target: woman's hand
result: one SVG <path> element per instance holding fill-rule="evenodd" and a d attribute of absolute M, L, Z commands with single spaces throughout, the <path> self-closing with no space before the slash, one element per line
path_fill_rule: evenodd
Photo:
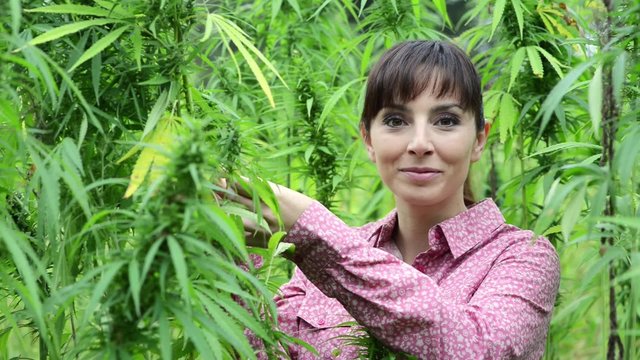
<path fill-rule="evenodd" d="M 280 230 L 278 219 L 272 210 L 262 202 L 260 202 L 260 209 L 256 209 L 254 203 L 252 195 L 248 192 L 239 183 L 227 184 L 225 180 L 222 180 L 220 185 L 228 191 L 217 194 L 233 202 L 241 205 L 253 213 L 261 213 L 269 228 L 268 230 L 261 226 L 254 220 L 243 217 L 243 225 L 248 246 L 261 247 L 266 248 L 271 234 Z M 307 196 L 284 186 L 279 185 L 269 182 L 267 182 L 274 194 L 280 210 L 280 213 L 285 232 L 290 230 L 303 212 L 311 205 L 314 200 Z M 242 177 L 245 183 L 250 184 L 250 179 Z"/>

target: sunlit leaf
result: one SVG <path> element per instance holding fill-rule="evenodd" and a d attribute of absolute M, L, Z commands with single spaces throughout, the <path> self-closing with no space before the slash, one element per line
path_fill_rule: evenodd
<path fill-rule="evenodd" d="M 506 0 L 496 0 L 496 1 L 493 8 L 493 12 L 491 30 L 490 39 L 492 38 L 496 30 L 502 19 L 502 15 L 503 15 L 506 3 Z"/>
<path fill-rule="evenodd" d="M 95 26 L 99 26 L 118 22 L 118 20 L 112 19 L 95 19 L 91 20 L 88 20 L 76 22 L 58 27 L 50 30 L 32 39 L 29 43 L 31 45 L 37 45 L 58 39 L 67 35 L 72 34 L 90 27 Z"/>
<path fill-rule="evenodd" d="M 602 66 L 598 66 L 591 81 L 590 80 L 589 87 L 588 97 L 589 103 L 589 113 L 591 117 L 592 123 L 592 127 L 595 134 L 599 134 L 600 126 L 602 119 L 603 83 L 602 76 Z"/>
<path fill-rule="evenodd" d="M 590 143 L 574 142 L 565 142 L 549 146 L 541 150 L 531 154 L 525 158 L 529 158 L 537 156 L 543 154 L 574 148 L 580 148 L 600 150 L 603 148 L 599 145 Z"/>
<path fill-rule="evenodd" d="M 627 52 L 623 51 L 620 55 L 616 57 L 615 61 L 612 68 L 612 83 L 613 93 L 615 100 L 619 107 L 622 102 L 622 91 L 624 86 L 625 80 L 625 66 L 627 58 Z"/>
<path fill-rule="evenodd" d="M 95 286 L 88 302 L 84 309 L 84 315 L 81 322 L 81 326 L 87 326 L 89 319 L 97 308 L 100 301 L 104 295 L 105 292 L 120 269 L 124 265 L 124 261 L 114 261 L 106 266 L 101 278 Z"/>
<path fill-rule="evenodd" d="M 181 247 L 173 236 L 169 236 L 167 240 L 168 245 L 172 261 L 176 274 L 182 293 L 183 299 L 187 307 L 190 308 L 189 295 L 191 287 L 188 276 L 187 266 L 185 260 L 185 255 Z"/>
<path fill-rule="evenodd" d="M 106 9 L 83 5 L 73 4 L 57 4 L 31 9 L 26 9 L 25 12 L 42 13 L 57 13 L 64 14 L 87 15 L 103 17 L 107 17 L 110 16 L 110 12 Z"/>
<path fill-rule="evenodd" d="M 507 94 L 503 94 L 501 98 L 500 109 L 499 114 L 500 138 L 500 142 L 503 143 L 506 141 L 507 136 L 511 133 L 513 126 L 514 126 L 519 114 L 518 110 L 511 95 Z"/>
<path fill-rule="evenodd" d="M 520 39 L 524 38 L 523 37 L 524 19 L 523 13 L 525 8 L 522 3 L 521 0 L 511 0 L 511 4 L 513 7 L 516 17 L 520 34 Z"/>
<path fill-rule="evenodd" d="M 354 83 L 361 82 L 363 79 L 356 79 L 349 82 L 338 89 L 332 95 L 326 103 L 320 116 L 318 120 L 318 126 L 317 124 L 318 130 L 322 128 L 325 121 L 332 110 L 336 105 L 340 99 L 344 98 L 345 93 Z"/>
<path fill-rule="evenodd" d="M 118 39 L 125 31 L 129 29 L 129 26 L 124 26 L 112 31 L 92 45 L 89 49 L 86 50 L 78 60 L 74 63 L 68 71 L 71 72 L 80 65 L 86 61 L 92 58 L 102 51 Z"/>
<path fill-rule="evenodd" d="M 530 65 L 533 73 L 536 77 L 541 78 L 544 76 L 544 71 L 542 61 L 536 47 L 530 46 L 525 48 L 526 49 Z"/>
<path fill-rule="evenodd" d="M 448 14 L 447 9 L 447 5 L 445 0 L 431 0 L 434 5 L 436 9 L 444 21 L 448 26 L 452 28 L 453 26 Z"/>
<path fill-rule="evenodd" d="M 539 135 L 543 132 L 551 117 L 555 110 L 562 100 L 565 95 L 571 88 L 578 79 L 596 60 L 595 58 L 590 58 L 590 59 L 582 63 L 569 72 L 560 82 L 558 82 L 547 96 L 542 105 L 539 112 L 536 116 L 536 119 L 543 118 L 539 129 Z"/>
<path fill-rule="evenodd" d="M 584 186 L 576 192 L 568 203 L 561 220 L 562 232 L 564 238 L 567 242 L 573 229 L 579 218 L 583 205 L 586 192 L 586 186 Z"/>
<path fill-rule="evenodd" d="M 519 73 L 523 63 L 525 55 L 525 48 L 519 48 L 512 57 L 511 62 L 510 79 L 508 87 L 506 92 L 509 92 Z"/>

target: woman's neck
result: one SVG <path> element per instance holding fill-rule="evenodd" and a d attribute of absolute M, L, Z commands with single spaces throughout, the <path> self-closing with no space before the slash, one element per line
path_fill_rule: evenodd
<path fill-rule="evenodd" d="M 397 199 L 396 201 L 398 222 L 395 237 L 396 244 L 406 263 L 413 264 L 416 256 L 421 253 L 429 250 L 429 243 L 428 232 L 430 228 L 443 221 L 457 215 L 467 209 L 461 197 L 460 201 L 450 201 L 445 204 L 438 204 L 431 206 L 416 206 Z"/>

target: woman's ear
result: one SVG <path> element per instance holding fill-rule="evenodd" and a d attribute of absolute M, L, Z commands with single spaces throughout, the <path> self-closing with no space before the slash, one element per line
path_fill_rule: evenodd
<path fill-rule="evenodd" d="M 364 123 L 360 122 L 360 133 L 364 143 L 365 144 L 368 155 L 371 161 L 375 163 L 376 162 L 375 157 L 375 152 L 372 145 L 371 141 L 370 132 L 365 127 Z"/>
<path fill-rule="evenodd" d="M 488 136 L 491 127 L 491 123 L 485 122 L 484 129 L 478 132 L 476 138 L 475 144 L 472 153 L 471 161 L 474 162 L 479 160 L 486 144 Z"/>

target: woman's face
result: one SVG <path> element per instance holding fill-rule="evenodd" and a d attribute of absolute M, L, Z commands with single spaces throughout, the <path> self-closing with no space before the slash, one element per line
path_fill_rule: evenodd
<path fill-rule="evenodd" d="M 461 108 L 456 98 L 445 96 L 437 99 L 428 89 L 410 102 L 403 104 L 396 104 L 382 109 L 372 121 L 368 134 L 363 133 L 369 156 L 376 165 L 383 181 L 395 195 L 397 202 L 403 202 L 408 206 L 429 207 L 436 206 L 443 209 L 460 206 L 464 209 L 463 186 L 471 163 L 479 159 L 486 140 L 486 130 L 478 132 L 475 123 L 474 114 Z"/>

